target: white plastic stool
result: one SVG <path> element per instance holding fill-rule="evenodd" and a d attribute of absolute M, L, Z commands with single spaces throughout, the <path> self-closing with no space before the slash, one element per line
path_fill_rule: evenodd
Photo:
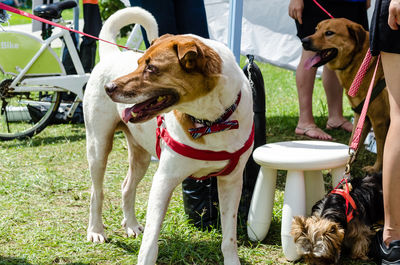
<path fill-rule="evenodd" d="M 348 146 L 343 144 L 326 141 L 294 141 L 280 142 L 268 144 L 258 147 L 253 153 L 253 158 L 261 167 L 255 187 L 248 216 L 247 230 L 249 238 L 254 241 L 263 240 L 268 232 L 271 221 L 275 193 L 277 170 L 288 170 L 287 175 L 284 196 L 284 202 L 282 212 L 282 222 L 281 231 L 282 249 L 287 260 L 292 261 L 299 259 L 293 239 L 290 234 L 291 225 L 293 217 L 299 215 L 304 216 L 311 213 L 311 207 L 325 195 L 324 183 L 321 170 L 328 169 L 332 169 L 332 184 L 335 186 L 342 179 L 348 158 Z"/>

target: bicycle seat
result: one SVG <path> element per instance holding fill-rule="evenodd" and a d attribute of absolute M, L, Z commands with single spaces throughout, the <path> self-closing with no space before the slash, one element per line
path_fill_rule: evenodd
<path fill-rule="evenodd" d="M 63 10 L 75 7 L 78 6 L 76 2 L 72 0 L 68 0 L 66 1 L 58 2 L 50 4 L 41 5 L 34 8 L 33 13 L 37 16 L 48 20 L 60 18 Z"/>

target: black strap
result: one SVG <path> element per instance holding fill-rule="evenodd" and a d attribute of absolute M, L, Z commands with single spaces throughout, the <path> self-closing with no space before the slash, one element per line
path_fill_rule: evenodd
<path fill-rule="evenodd" d="M 373 89 L 372 93 L 371 94 L 370 103 L 381 93 L 386 86 L 385 78 L 378 81 L 378 82 Z M 360 102 L 360 104 L 356 107 L 351 109 L 356 113 L 361 114 L 362 110 L 365 100 L 364 98 L 364 100 Z"/>

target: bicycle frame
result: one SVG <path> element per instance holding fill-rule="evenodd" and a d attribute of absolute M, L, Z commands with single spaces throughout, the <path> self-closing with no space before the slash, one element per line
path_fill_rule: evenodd
<path fill-rule="evenodd" d="M 3 40 L 0 33 L 0 52 L 6 49 L 22 47 L 26 44 L 17 41 L 23 41 L 29 39 L 33 42 L 39 43 L 40 47 L 25 66 L 21 69 L 15 69 L 16 71 L 10 72 L 4 71 L 5 67 L 2 67 L 3 71 L 9 74 L 16 75 L 10 86 L 15 93 L 38 91 L 70 91 L 77 95 L 77 99 L 83 100 L 83 88 L 89 78 L 89 74 L 85 74 L 83 67 L 69 31 L 60 28 L 59 31 L 44 41 L 30 34 L 22 32 L 3 30 L 6 32 L 15 35 L 23 36 L 20 40 L 17 38 L 15 39 L 17 43 L 10 43 L 9 39 Z M 76 70 L 77 74 L 73 75 L 67 75 L 60 59 L 52 49 L 50 43 L 59 38 L 64 40 L 62 48 L 66 47 L 70 53 L 73 64 Z M 52 73 L 44 73 L 37 69 L 31 70 L 39 60 L 52 64 L 45 69 L 52 68 L 56 70 Z M 6 64 L 10 62 L 0 60 L 0 68 L 2 63 Z M 20 59 L 18 58 L 12 58 L 14 61 Z"/>

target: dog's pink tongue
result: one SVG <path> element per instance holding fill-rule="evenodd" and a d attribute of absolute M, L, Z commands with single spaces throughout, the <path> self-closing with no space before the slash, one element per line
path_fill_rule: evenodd
<path fill-rule="evenodd" d="M 305 63 L 304 64 L 304 68 L 308 70 L 316 64 L 321 61 L 321 57 L 318 55 L 316 55 L 311 58 L 307 59 Z"/>
<path fill-rule="evenodd" d="M 128 123 L 129 121 L 132 117 L 132 108 L 127 108 L 123 110 L 122 114 L 122 118 L 125 123 Z"/>

